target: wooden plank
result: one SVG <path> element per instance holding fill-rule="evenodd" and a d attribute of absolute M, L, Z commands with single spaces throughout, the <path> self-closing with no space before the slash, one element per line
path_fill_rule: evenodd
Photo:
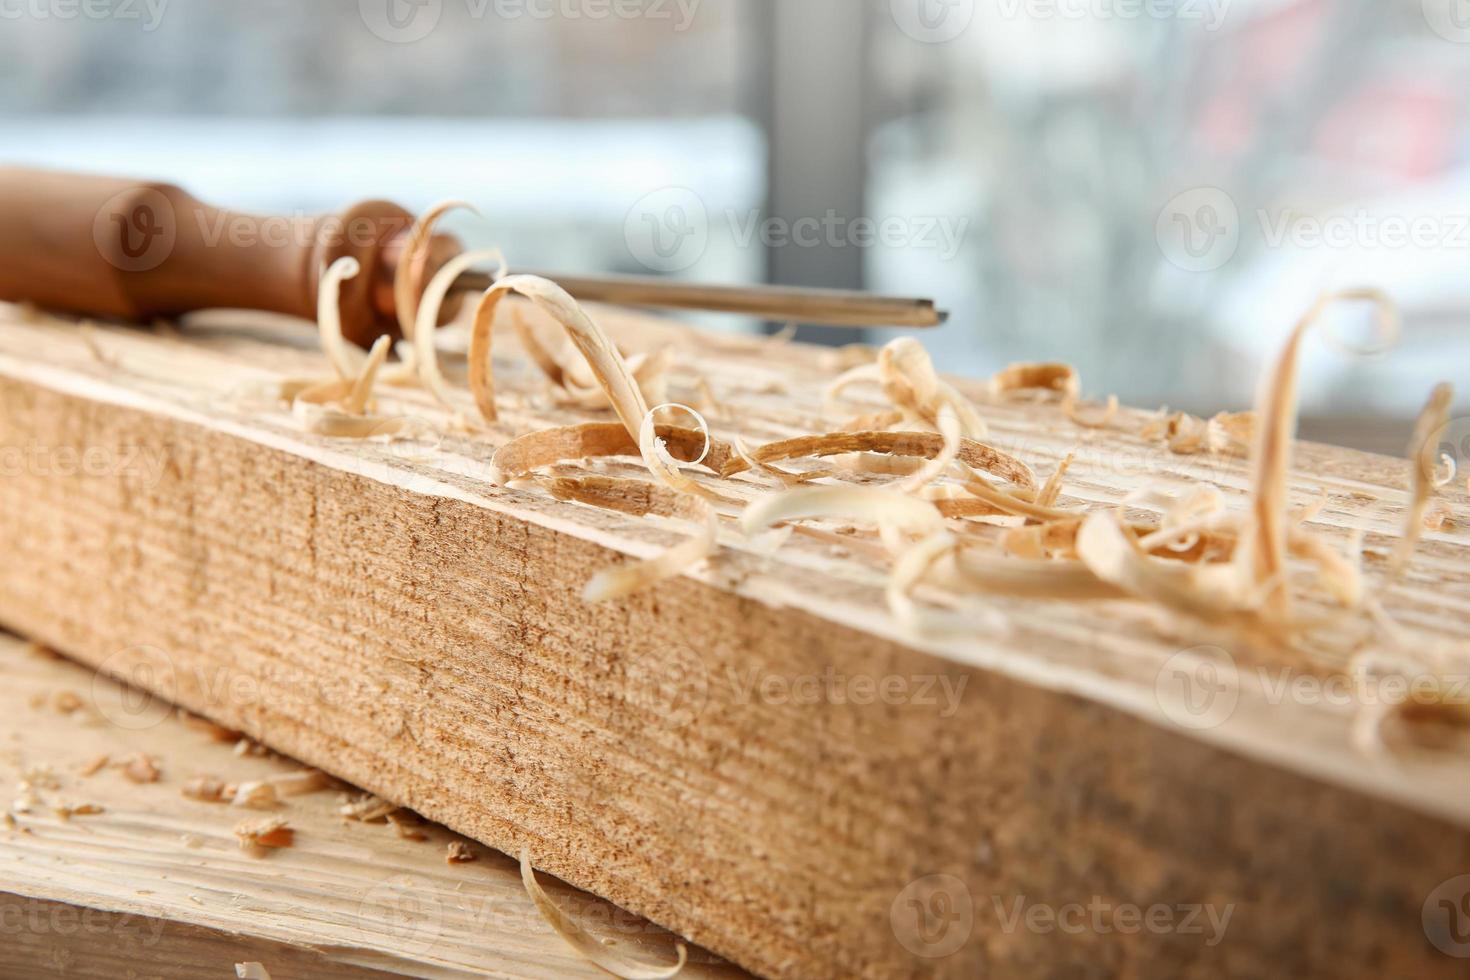
<path fill-rule="evenodd" d="M 1460 965 L 1431 945 L 1420 914 L 1432 890 L 1470 865 L 1470 788 L 1464 747 L 1366 760 L 1353 746 L 1354 704 L 1281 692 L 1282 680 L 1321 684 L 1363 638 L 1359 625 L 1319 636 L 1314 658 L 1244 643 L 1234 632 L 1180 621 L 1138 603 L 1003 602 L 1011 632 L 940 641 L 916 637 L 885 612 L 882 563 L 854 536 L 845 550 L 798 535 L 773 557 L 727 528 L 718 559 L 627 603 L 589 607 L 579 597 L 589 575 L 626 555 L 650 555 L 688 532 L 489 483 L 490 448 L 524 430 L 588 417 L 546 404 L 530 365 L 507 343 L 496 357 L 504 419 L 484 436 L 459 435 L 422 392 L 394 393 L 401 410 L 438 427 L 436 445 L 411 449 L 310 437 L 258 390 L 283 376 L 323 370 L 309 339 L 226 319 L 177 337 L 108 329 L 94 336 L 101 360 L 71 327 L 17 319 L 0 330 L 0 446 L 34 454 L 0 485 L 0 534 L 12 549 L 0 572 L 0 622 L 117 674 L 153 669 L 151 684 L 178 702 L 511 854 L 529 845 L 538 865 L 761 973 L 779 977 L 1035 974 L 1087 959 L 1119 975 L 1451 975 Z M 676 348 L 670 397 L 694 403 L 703 377 L 726 407 L 713 421 L 754 441 L 828 429 L 820 388 L 835 372 L 829 351 L 718 340 L 611 313 L 604 319 L 628 349 Z M 1246 479 L 1241 460 L 1177 457 L 1141 438 L 1139 412 L 1099 434 L 1072 426 L 1053 405 L 985 405 L 999 442 L 1045 471 L 1070 450 L 1079 454 L 1066 502 L 1105 504 L 1155 479 L 1204 476 L 1238 501 Z M 1328 500 L 1314 525 L 1338 541 L 1361 529 L 1373 556 L 1390 547 L 1403 521 L 1404 462 L 1304 445 L 1292 501 Z M 1371 561 L 1375 593 L 1414 641 L 1463 644 L 1470 633 L 1470 537 L 1458 488 L 1456 521 L 1429 536 L 1408 576 L 1390 585 Z M 1111 908 L 1198 907 L 1233 915 L 1220 942 L 1187 930 L 1037 929 L 1008 918 L 1016 903 L 1056 910 L 1095 899 Z M 1229 651 L 1234 709 L 1205 728 L 1182 709 L 1174 682 L 1197 664 L 1202 644 Z M 956 911 L 916 931 L 916 910 Z"/>
<path fill-rule="evenodd" d="M 235 743 L 210 736 L 169 706 L 38 648 L 0 633 L 0 771 L 8 783 L 29 782 L 31 789 L 6 802 L 14 825 L 0 831 L 0 975 L 11 977 L 184 978 L 233 977 L 235 962 L 262 962 L 275 980 L 374 977 L 606 977 L 550 930 L 525 894 L 516 862 L 428 822 L 411 824 L 422 840 L 404 839 L 391 824 L 346 821 L 338 812 L 343 801 L 358 798 L 354 788 L 338 784 L 260 810 L 188 799 L 180 789 L 200 775 L 237 783 L 302 771 L 300 764 L 273 754 L 240 755 Z M 637 917 L 548 878 L 544 883 L 559 905 L 625 951 L 654 963 L 675 962 L 674 936 Z M 284 816 L 295 833 L 291 848 L 243 853 L 232 830 L 242 819 Z M 698 948 L 691 950 L 690 975 L 731 980 L 746 975 Z M 141 754 L 155 760 L 160 779 L 140 785 L 118 767 Z M 445 848 L 453 841 L 469 844 L 478 858 L 470 863 L 447 865 Z M 60 809 L 84 805 L 103 811 L 64 817 Z"/>

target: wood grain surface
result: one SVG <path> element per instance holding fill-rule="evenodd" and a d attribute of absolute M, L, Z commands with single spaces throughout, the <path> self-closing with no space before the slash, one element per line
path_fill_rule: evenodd
<path fill-rule="evenodd" d="M 606 977 L 550 930 L 524 891 L 516 862 L 406 812 L 396 815 L 412 839 L 385 820 L 353 821 L 340 808 L 363 794 L 339 782 L 259 808 L 190 799 L 182 790 L 203 776 L 238 784 L 303 771 L 302 764 L 270 753 L 238 752 L 240 743 L 157 700 L 40 648 L 0 634 L 0 774 L 14 789 L 0 837 L 0 975 L 11 978 L 64 977 L 200 980 L 235 977 L 234 963 L 260 962 L 275 980 L 374 977 Z M 675 962 L 675 938 L 647 921 L 546 877 L 542 879 L 556 902 L 621 951 L 654 965 Z M 240 822 L 274 816 L 285 818 L 295 834 L 290 848 L 243 851 L 233 830 Z M 684 975 L 723 980 L 749 976 L 696 947 Z M 157 768 L 157 781 L 136 783 L 126 768 L 143 755 Z M 451 842 L 469 845 L 475 860 L 451 865 L 445 859 Z"/>
<path fill-rule="evenodd" d="M 1361 617 L 1334 619 L 1303 648 L 1285 650 L 1236 630 L 1182 620 L 1136 601 L 994 600 L 1010 628 L 938 640 L 919 636 L 889 615 L 882 596 L 887 564 L 864 533 L 793 537 L 776 554 L 725 526 L 716 559 L 627 602 L 588 607 L 579 594 L 593 572 L 684 540 L 688 524 L 596 509 L 489 482 L 492 448 L 527 430 L 597 417 L 552 404 L 513 341 L 496 342 L 502 421 L 481 434 L 462 433 L 423 391 L 391 391 L 392 411 L 419 420 L 426 438 L 404 444 L 349 442 L 308 435 L 267 392 L 282 378 L 325 370 L 310 333 L 231 315 L 202 319 L 182 333 L 99 327 L 86 342 L 74 326 L 12 313 L 0 332 L 0 444 L 15 464 L 0 483 L 0 622 L 510 854 L 529 846 L 538 867 L 640 914 L 758 973 L 778 977 L 1049 976 L 1086 961 L 1098 975 L 1141 977 L 1461 975 L 1432 911 L 1440 884 L 1470 870 L 1470 767 L 1461 735 L 1368 757 L 1353 742 L 1361 703 L 1323 693 L 1379 627 Z M 1403 525 L 1406 462 L 1303 444 L 1292 479 L 1293 505 L 1326 499 L 1312 526 L 1339 543 L 1362 530 L 1373 590 L 1408 642 L 1461 652 L 1470 634 L 1470 536 L 1463 485 L 1449 492 L 1452 520 L 1427 536 L 1406 576 L 1390 583 L 1383 559 Z M 821 396 L 843 356 L 818 349 L 707 336 L 607 310 L 600 315 L 628 351 L 674 350 L 669 398 L 696 405 L 707 388 L 715 434 L 738 432 L 750 443 L 832 429 L 844 418 L 884 407 L 876 391 L 834 410 Z M 1045 473 L 1075 452 L 1064 505 L 1114 504 L 1143 484 L 1205 478 L 1239 503 L 1247 482 L 1243 459 L 1176 456 L 1140 434 L 1147 415 L 1126 410 L 1105 430 L 1080 429 L 1049 401 L 981 402 L 997 443 Z M 446 343 L 446 369 L 471 417 L 462 361 Z M 771 489 L 754 477 L 721 486 L 748 499 Z M 609 460 L 597 472 L 636 476 L 637 460 Z"/>

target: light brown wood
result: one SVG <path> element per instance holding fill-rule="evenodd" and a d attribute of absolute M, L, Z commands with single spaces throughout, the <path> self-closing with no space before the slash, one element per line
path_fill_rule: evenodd
<path fill-rule="evenodd" d="M 509 853 L 529 845 L 538 865 L 763 974 L 782 977 L 1044 975 L 1084 961 L 1122 977 L 1460 975 L 1463 964 L 1431 946 L 1420 914 L 1435 887 L 1470 868 L 1470 772 L 1464 745 L 1369 759 L 1353 747 L 1354 705 L 1280 696 L 1279 680 L 1325 678 L 1363 638 L 1361 622 L 1318 636 L 1315 656 L 1246 643 L 1235 632 L 1179 620 L 1138 602 L 1000 601 L 1012 631 L 937 641 L 914 636 L 885 611 L 883 568 L 859 535 L 840 553 L 826 540 L 796 535 L 773 557 L 726 527 L 717 559 L 626 603 L 586 607 L 579 591 L 596 569 L 682 541 L 689 528 L 585 507 L 488 483 L 490 448 L 531 428 L 590 417 L 545 404 L 534 370 L 509 342 L 496 346 L 502 422 L 476 436 L 455 432 L 424 392 L 387 392 L 395 408 L 439 427 L 438 445 L 404 448 L 307 436 L 260 391 L 283 376 L 322 372 L 323 358 L 277 331 L 224 317 L 180 337 L 105 329 L 90 350 L 76 329 L 15 318 L 0 329 L 0 447 L 43 447 L 0 486 L 0 621 L 106 670 L 138 676 L 183 704 Z M 1292 502 L 1329 497 L 1314 526 L 1338 540 L 1366 531 L 1374 593 L 1411 637 L 1462 648 L 1470 631 L 1470 551 L 1463 489 L 1454 489 L 1455 522 L 1428 535 L 1405 579 L 1387 585 L 1381 560 L 1401 528 L 1408 465 L 1400 461 L 1304 445 Z M 839 367 L 830 351 L 706 337 L 606 311 L 603 317 L 626 349 L 677 348 L 670 397 L 697 404 L 703 377 L 724 409 L 710 413 L 717 432 L 739 430 L 749 443 L 819 431 L 884 406 L 873 394 L 824 418 L 821 389 Z M 983 404 L 999 444 L 1046 472 L 1070 450 L 1079 454 L 1063 503 L 1110 503 L 1149 481 L 1185 475 L 1211 479 L 1238 502 L 1246 482 L 1243 460 L 1174 456 L 1139 436 L 1143 415 L 1128 411 L 1101 433 L 1076 427 L 1051 403 Z M 1219 943 L 1187 930 L 1047 929 L 1010 920 L 1015 905 L 1060 909 L 1095 899 L 1113 906 L 1204 906 L 1233 915 Z M 1228 648 L 1238 671 L 1235 710 L 1207 729 L 1187 724 L 1171 682 L 1206 643 Z M 55 464 L 97 449 L 92 472 Z M 605 472 L 636 474 L 634 461 L 610 462 Z M 915 913 L 945 913 L 916 931 Z"/>
<path fill-rule="evenodd" d="M 338 811 L 361 793 L 342 783 L 258 809 L 186 798 L 181 789 L 198 776 L 239 784 L 304 770 L 300 763 L 271 754 L 238 754 L 235 743 L 202 731 L 178 711 L 41 649 L 0 633 L 0 774 L 10 786 L 30 783 L 4 800 L 13 825 L 0 829 L 0 976 L 232 978 L 236 962 L 261 962 L 275 980 L 403 976 L 453 978 L 492 976 L 546 978 L 607 976 L 575 953 L 540 917 L 523 888 L 516 862 L 474 843 L 474 862 L 447 865 L 446 845 L 464 838 L 403 812 L 400 817 L 421 840 L 404 839 L 390 823 L 348 821 Z M 600 900 L 545 878 L 554 900 L 629 955 L 656 964 L 675 962 L 674 936 Z M 274 815 L 286 818 L 295 833 L 291 848 L 244 853 L 232 831 L 240 821 Z M 748 976 L 695 948 L 686 974 L 713 980 Z M 134 783 L 120 766 L 141 755 L 156 761 L 158 781 Z M 102 812 L 64 814 L 82 806 Z"/>

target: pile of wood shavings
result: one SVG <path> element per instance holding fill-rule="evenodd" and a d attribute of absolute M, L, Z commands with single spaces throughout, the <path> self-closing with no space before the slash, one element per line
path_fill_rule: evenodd
<path fill-rule="evenodd" d="M 1300 320 L 1263 384 L 1256 410 L 1201 419 L 1183 414 L 1161 417 L 1142 432 L 1177 453 L 1248 454 L 1253 473 L 1247 509 L 1231 509 L 1217 492 L 1155 502 L 1153 521 L 1128 518 L 1122 507 L 1062 507 L 1068 460 L 1039 489 L 1030 465 L 986 443 L 988 429 L 982 410 L 941 378 L 919 342 L 905 337 L 854 363 L 826 389 L 830 406 L 853 384 L 877 384 L 891 408 L 854 418 L 830 431 L 749 448 L 737 431 L 719 439 L 693 407 L 657 404 L 667 356 L 628 359 L 576 302 L 553 282 L 533 276 L 501 276 L 475 307 L 469 347 L 469 381 L 474 408 L 484 424 L 498 421 L 490 344 L 499 303 L 513 291 L 527 298 L 564 329 L 568 343 L 555 353 L 517 319 L 522 345 L 565 404 L 611 407 L 618 423 L 591 423 L 528 433 L 499 447 L 492 458 L 496 482 L 604 509 L 694 524 L 682 542 L 651 558 L 598 574 L 585 589 L 588 601 L 623 600 L 717 557 L 737 519 L 749 550 L 771 552 L 769 529 L 796 526 L 819 534 L 834 522 L 862 527 L 854 542 L 874 536 L 889 564 L 888 604 L 895 617 L 923 633 L 989 633 L 1006 628 L 1006 617 L 986 599 L 1009 596 L 1068 601 L 1134 599 L 1185 617 L 1242 629 L 1289 647 L 1324 621 L 1296 612 L 1301 595 L 1380 625 L 1390 621 L 1372 595 L 1356 543 L 1343 552 L 1307 526 L 1311 515 L 1292 512 L 1285 496 L 1296 423 L 1297 361 L 1302 340 L 1333 302 L 1373 303 L 1386 338 L 1397 334 L 1397 315 L 1384 295 L 1364 289 L 1323 295 Z M 337 368 L 337 379 L 291 389 L 298 407 L 335 403 L 334 412 L 303 415 L 312 431 L 344 436 L 392 435 L 369 418 L 374 363 L 381 367 L 387 347 L 342 355 L 329 299 L 321 323 L 324 349 Z M 1069 364 L 1017 364 L 998 374 L 988 386 L 991 400 L 1051 398 L 1081 428 L 1115 424 L 1116 398 L 1092 415 L 1079 412 L 1080 378 Z M 1413 502 L 1392 568 L 1397 575 L 1409 561 L 1443 478 L 1443 467 L 1418 465 L 1423 447 L 1416 443 Z M 416 379 L 401 378 L 449 400 L 428 343 L 418 345 Z M 647 479 L 589 471 L 585 459 L 611 456 L 641 457 Z M 1417 430 L 1428 434 L 1443 422 L 1452 394 L 1444 385 L 1431 400 Z M 413 309 L 420 341 L 431 335 L 442 287 Z M 708 383 L 695 387 L 726 419 L 739 415 L 711 397 Z M 1382 627 L 1372 642 L 1393 643 L 1395 632 Z M 766 490 L 750 503 L 730 490 Z M 651 379 L 638 370 L 652 360 L 661 366 Z M 696 425 L 676 424 L 671 413 L 687 414 Z M 820 469 L 789 468 L 821 460 Z"/>

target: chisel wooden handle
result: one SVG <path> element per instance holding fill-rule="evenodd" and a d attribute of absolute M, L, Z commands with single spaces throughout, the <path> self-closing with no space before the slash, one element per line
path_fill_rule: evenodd
<path fill-rule="evenodd" d="M 0 167 L 0 299 L 80 314 L 143 320 L 208 308 L 240 308 L 271 311 L 315 319 L 318 282 L 322 271 L 334 260 L 349 255 L 361 262 L 361 274 L 344 284 L 341 296 L 344 334 L 365 347 L 380 334 L 397 334 L 391 289 L 392 267 L 414 218 L 408 211 L 385 201 L 367 201 L 331 217 L 266 217 L 227 211 L 204 204 L 179 188 L 162 183 Z"/>

